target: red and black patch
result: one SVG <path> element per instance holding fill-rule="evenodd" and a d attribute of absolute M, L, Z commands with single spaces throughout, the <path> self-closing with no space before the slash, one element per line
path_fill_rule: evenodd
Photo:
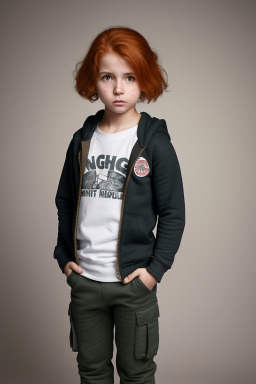
<path fill-rule="evenodd" d="M 149 165 L 147 161 L 144 157 L 139 157 L 136 162 L 134 166 L 134 171 L 137 176 L 142 177 L 146 176 L 150 171 L 150 169 Z"/>

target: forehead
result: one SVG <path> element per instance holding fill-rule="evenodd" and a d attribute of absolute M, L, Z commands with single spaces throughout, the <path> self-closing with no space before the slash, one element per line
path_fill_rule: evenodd
<path fill-rule="evenodd" d="M 99 62 L 99 71 L 102 72 L 110 72 L 114 74 L 127 74 L 134 73 L 133 69 L 127 59 L 120 56 L 115 53 L 107 53 L 102 56 Z"/>

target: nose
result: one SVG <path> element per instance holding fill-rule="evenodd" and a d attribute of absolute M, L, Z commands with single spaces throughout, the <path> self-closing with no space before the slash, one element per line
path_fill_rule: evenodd
<path fill-rule="evenodd" d="M 118 80 L 117 79 L 116 84 L 114 88 L 114 92 L 115 94 L 119 94 L 123 93 L 123 89 L 122 80 Z"/>

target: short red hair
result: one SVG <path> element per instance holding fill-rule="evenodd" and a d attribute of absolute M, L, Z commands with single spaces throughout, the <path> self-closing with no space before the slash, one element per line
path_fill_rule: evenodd
<path fill-rule="evenodd" d="M 101 32 L 93 41 L 84 59 L 76 64 L 75 75 L 75 89 L 80 96 L 92 102 L 96 101 L 99 97 L 95 89 L 98 74 L 100 58 L 105 54 L 113 52 L 128 60 L 135 73 L 141 89 L 142 89 L 141 96 L 139 101 L 143 101 L 147 99 L 149 103 L 158 99 L 166 89 L 168 85 L 163 76 L 163 72 L 168 76 L 166 72 L 158 63 L 158 54 L 151 49 L 147 41 L 141 34 L 134 30 L 126 27 L 112 27 Z M 78 64 L 81 64 L 80 68 L 78 70 Z"/>

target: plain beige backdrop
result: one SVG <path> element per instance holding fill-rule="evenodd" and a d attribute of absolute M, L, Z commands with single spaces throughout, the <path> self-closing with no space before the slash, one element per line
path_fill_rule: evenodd
<path fill-rule="evenodd" d="M 128 26 L 141 32 L 159 55 L 159 62 L 168 72 L 169 90 L 156 103 L 138 104 L 138 112 L 143 110 L 154 116 L 165 119 L 181 165 L 186 205 L 186 225 L 180 248 L 171 269 L 166 273 L 157 288 L 160 308 L 160 350 L 155 360 L 157 364 L 156 384 L 252 384 L 256 382 L 255 233 L 255 145 L 256 55 L 255 51 L 256 19 L 256 1 L 159 0 L 101 1 L 64 0 L 33 1 L 1 0 L 1 306 L 1 382 L 5 384 L 62 384 L 79 383 L 75 354 L 69 347 L 69 328 L 68 307 L 71 290 L 52 255 L 57 239 L 57 212 L 54 200 L 67 147 L 74 132 L 80 128 L 87 116 L 105 107 L 100 101 L 92 104 L 75 93 L 72 72 L 77 62 L 82 59 L 95 36 L 104 29 L 113 26 Z M 120 382 L 115 371 L 115 384 Z"/>

